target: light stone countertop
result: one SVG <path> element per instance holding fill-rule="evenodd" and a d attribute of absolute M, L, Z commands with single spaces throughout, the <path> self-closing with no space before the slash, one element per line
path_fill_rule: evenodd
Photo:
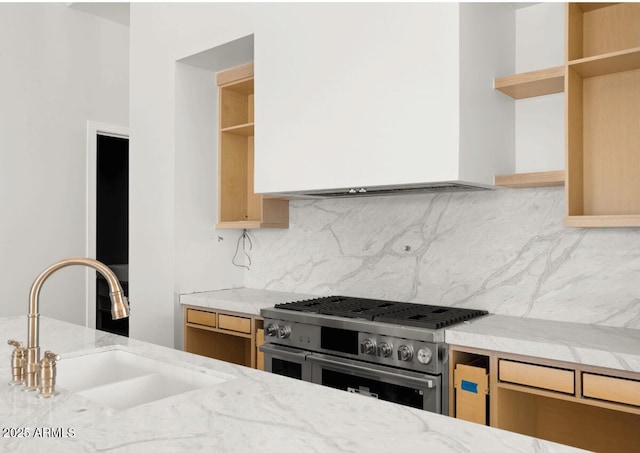
<path fill-rule="evenodd" d="M 3 428 L 30 428 L 31 434 L 37 428 L 73 429 L 74 437 L 0 438 L 0 451 L 23 452 L 162 452 L 206 451 L 227 452 L 427 452 L 572 452 L 581 450 L 406 407 L 263 372 L 42 317 L 40 337 L 42 351 L 51 349 L 62 356 L 58 366 L 65 360 L 97 348 L 127 349 L 165 362 L 229 377 L 226 382 L 121 411 L 105 407 L 64 389 L 64 382 L 58 382 L 59 396 L 45 401 L 8 385 L 0 385 L 0 418 Z M 7 338 L 26 339 L 26 316 L 0 319 L 0 330 Z M 0 351 L 0 375 L 9 380 L 11 348 L 5 345 Z"/>
<path fill-rule="evenodd" d="M 445 334 L 445 340 L 448 344 L 530 356 L 627 371 L 640 372 L 640 330 L 634 329 L 514 317 L 499 315 L 490 315 L 448 328 Z"/>
<path fill-rule="evenodd" d="M 247 288 L 237 288 L 186 294 L 180 294 L 180 304 L 233 311 L 255 315 L 260 315 L 261 308 L 268 308 L 272 307 L 276 304 L 303 300 L 318 297 L 314 295 Z"/>
<path fill-rule="evenodd" d="M 449 344 L 569 362 L 618 370 L 640 372 L 640 330 L 596 325 L 497 315 L 490 315 L 466 323 L 446 328 L 445 341 Z M 261 308 L 272 307 L 276 304 L 318 297 L 314 295 L 245 288 L 239 288 L 180 295 L 181 304 L 221 309 L 259 315 Z"/>

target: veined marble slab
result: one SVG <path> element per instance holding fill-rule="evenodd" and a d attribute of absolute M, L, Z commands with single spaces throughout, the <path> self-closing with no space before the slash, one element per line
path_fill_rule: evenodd
<path fill-rule="evenodd" d="M 290 302 L 312 298 L 317 296 L 305 294 L 276 291 L 246 288 L 239 288 L 235 289 L 228 289 L 180 295 L 180 303 L 184 305 L 188 305 L 232 311 L 256 315 L 260 315 L 261 308 L 268 308 L 272 307 L 276 304 Z"/>
<path fill-rule="evenodd" d="M 7 385 L 0 386 L 0 418 L 3 429 L 29 429 L 30 437 L 0 437 L 0 450 L 16 453 L 44 451 L 48 453 L 67 453 L 105 451 L 116 452 L 277 452 L 281 453 L 320 452 L 419 452 L 457 453 L 480 452 L 505 453 L 522 452 L 571 453 L 581 450 L 440 415 L 259 371 L 42 317 L 40 341 L 43 350 L 52 350 L 64 357 L 88 349 L 124 346 L 169 363 L 193 365 L 232 375 L 235 379 L 125 410 L 110 409 L 64 390 L 64 382 L 58 382 L 60 396 L 44 400 Z M 0 319 L 0 330 L 7 338 L 26 339 L 26 316 Z M 11 348 L 5 345 L 0 351 L 0 376 L 9 381 Z M 51 428 L 64 436 L 42 436 L 44 428 Z M 35 438 L 36 429 L 42 434 Z"/>
<path fill-rule="evenodd" d="M 445 338 L 448 344 L 530 356 L 627 371 L 640 372 L 640 330 L 544 320 L 496 315 L 490 315 L 446 329 Z"/>
<path fill-rule="evenodd" d="M 564 228 L 565 191 L 561 188 L 548 188 L 487 191 L 318 200 L 290 201 L 290 228 L 286 230 L 252 230 L 251 270 L 245 273 L 245 286 L 280 291 L 297 291 L 321 295 L 336 294 L 429 304 L 484 309 L 494 314 L 640 329 L 640 296 L 636 282 L 640 273 L 640 228 Z"/>
<path fill-rule="evenodd" d="M 64 389 L 64 382 L 58 382 L 59 395 L 52 399 L 39 399 L 17 387 L 0 386 L 0 418 L 3 428 L 29 428 L 31 438 L 0 437 L 0 450 L 22 453 L 39 451 L 72 453 L 101 451 L 122 452 L 178 452 L 185 451 L 248 452 L 346 452 L 432 451 L 440 453 L 483 452 L 532 452 L 567 453 L 581 450 L 382 401 L 244 367 L 74 325 L 48 318 L 41 318 L 40 342 L 43 350 L 51 349 L 64 357 L 89 349 L 100 348 L 127 347 L 172 364 L 203 367 L 235 377 L 226 382 L 124 410 L 106 408 Z M 25 317 L 0 318 L 0 331 L 8 338 L 25 340 L 27 323 Z M 0 348 L 0 375 L 9 381 L 11 347 Z M 44 428 L 61 429 L 66 435 L 62 437 L 35 437 L 36 427 L 42 433 Z"/>

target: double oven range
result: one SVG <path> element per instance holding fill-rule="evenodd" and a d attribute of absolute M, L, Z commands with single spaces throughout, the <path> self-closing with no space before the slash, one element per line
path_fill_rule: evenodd
<path fill-rule="evenodd" d="M 330 296 L 281 304 L 261 310 L 265 328 L 265 342 L 261 347 L 265 360 L 265 371 L 442 414 L 448 414 L 448 351 L 444 339 L 444 328 L 488 314 L 488 311 L 338 296 Z"/>

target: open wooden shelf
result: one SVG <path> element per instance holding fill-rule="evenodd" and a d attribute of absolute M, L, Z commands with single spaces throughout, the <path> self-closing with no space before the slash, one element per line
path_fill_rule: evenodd
<path fill-rule="evenodd" d="M 564 91 L 564 66 L 559 66 L 494 79 L 494 88 L 506 94 L 515 99 L 520 99 L 551 94 L 560 93 Z"/>
<path fill-rule="evenodd" d="M 228 127 L 221 129 L 221 132 L 226 132 L 238 135 L 245 136 L 254 136 L 254 123 L 252 122 Z"/>
<path fill-rule="evenodd" d="M 609 74 L 637 69 L 640 69 L 640 47 L 623 50 L 602 55 L 595 56 L 569 61 L 569 66 L 584 78 L 594 77 Z"/>
<path fill-rule="evenodd" d="M 495 176 L 495 185 L 504 187 L 515 188 L 535 188 L 540 187 L 563 186 L 565 181 L 565 171 L 547 171 L 545 172 L 540 172 L 522 173 L 507 175 Z"/>
<path fill-rule="evenodd" d="M 288 223 L 271 223 L 258 220 L 250 220 L 246 221 L 236 221 L 220 222 L 216 224 L 216 229 L 247 229 L 270 228 L 287 228 L 289 227 Z M 288 209 L 288 204 L 286 206 Z"/>

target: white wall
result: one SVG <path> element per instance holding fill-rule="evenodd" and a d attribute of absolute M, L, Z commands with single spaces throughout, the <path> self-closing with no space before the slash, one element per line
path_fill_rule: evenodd
<path fill-rule="evenodd" d="M 135 338 L 169 346 L 180 346 L 181 318 L 177 298 L 177 294 L 243 285 L 242 272 L 230 264 L 238 232 L 214 230 L 217 213 L 216 191 L 217 157 L 217 102 L 215 82 L 212 72 L 175 62 L 253 33 L 252 19 L 259 15 L 260 6 L 235 5 L 132 3 L 131 8 L 131 34 L 130 173 L 130 299 L 132 303 L 129 334 Z"/>
<path fill-rule="evenodd" d="M 502 74 L 514 72 L 515 63 L 514 47 L 515 25 L 515 16 L 513 7 L 507 4 L 462 3 L 460 7 L 460 116 L 460 179 L 468 181 L 486 181 L 491 184 L 495 175 L 514 173 L 515 168 L 514 141 L 514 102 L 492 88 L 494 79 Z"/>
<path fill-rule="evenodd" d="M 62 258 L 85 255 L 86 229 L 86 120 L 128 125 L 128 27 L 71 9 L 60 3 L 2 3 L 0 7 L 0 131 L 0 207 L 2 214 L 0 225 L 0 285 L 3 289 L 0 316 L 26 315 L 30 287 L 34 279 L 45 267 Z M 41 313 L 75 323 L 85 323 L 85 269 L 69 268 L 56 273 L 44 286 L 41 295 Z"/>
<path fill-rule="evenodd" d="M 516 172 L 528 172 L 560 170 L 565 169 L 564 154 L 564 93 L 560 93 L 515 101 L 516 117 Z M 516 10 L 516 73 L 520 73 L 564 65 L 564 35 L 565 3 L 541 3 Z"/>

